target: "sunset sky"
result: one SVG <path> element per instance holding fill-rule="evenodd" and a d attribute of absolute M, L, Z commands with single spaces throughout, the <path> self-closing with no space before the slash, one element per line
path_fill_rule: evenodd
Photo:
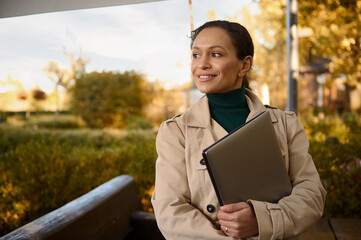
<path fill-rule="evenodd" d="M 190 21 L 188 0 L 170 0 L 164 1 L 140 4 L 42 14 L 19 17 L 0 19 L 0 80 L 5 80 L 8 75 L 22 83 L 25 88 L 33 88 L 37 85 L 46 92 L 51 92 L 55 87 L 42 70 L 50 60 L 55 61 L 63 68 L 69 67 L 69 61 L 63 52 L 63 46 L 68 51 L 78 56 L 81 48 L 83 57 L 89 58 L 90 62 L 87 66 L 87 71 L 116 71 L 135 70 L 146 75 L 150 81 L 158 79 L 169 87 L 190 81 L 189 65 L 190 61 L 189 41 L 190 31 Z M 193 0 L 193 6 L 194 26 L 197 27 L 207 21 L 207 11 L 215 9 L 217 19 L 224 19 L 228 16 L 232 17 L 245 6 L 249 7 L 250 11 L 257 11 L 257 5 L 250 0 Z"/>

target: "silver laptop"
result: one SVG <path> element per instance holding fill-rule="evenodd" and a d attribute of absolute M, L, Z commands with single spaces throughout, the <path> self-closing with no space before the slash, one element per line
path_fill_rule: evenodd
<path fill-rule="evenodd" d="M 270 115 L 269 111 L 264 111 L 207 148 L 203 150 L 202 154 L 219 201 L 221 205 L 246 201 L 249 199 L 270 202 L 274 203 L 291 193 L 292 188 L 278 142 L 277 138 Z"/>

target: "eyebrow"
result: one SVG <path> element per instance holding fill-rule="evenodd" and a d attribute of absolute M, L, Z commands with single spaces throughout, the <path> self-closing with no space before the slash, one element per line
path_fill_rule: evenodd
<path fill-rule="evenodd" d="M 227 49 L 220 45 L 214 45 L 207 48 L 208 49 L 221 48 L 225 50 Z M 191 49 L 198 49 L 199 51 L 200 48 L 196 46 L 195 46 Z"/>

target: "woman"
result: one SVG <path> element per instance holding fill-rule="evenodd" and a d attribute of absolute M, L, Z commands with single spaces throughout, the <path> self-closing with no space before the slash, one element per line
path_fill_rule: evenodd
<path fill-rule="evenodd" d="M 306 135 L 295 114 L 264 106 L 258 98 L 249 88 L 247 76 L 252 66 L 254 50 L 252 40 L 246 29 L 237 23 L 225 21 L 211 21 L 192 32 L 191 40 L 192 58 L 191 71 L 198 90 L 206 95 L 188 109 L 185 113 L 163 123 L 159 130 L 156 143 L 158 155 L 156 166 L 156 182 L 152 201 L 158 225 L 166 239 L 230 239 L 234 238 L 281 239 L 291 237 L 301 233 L 314 223 L 322 216 L 326 192 L 323 188 L 311 157 L 308 153 L 308 141 Z M 202 150 L 207 147 L 264 110 L 268 110 L 271 114 L 272 121 L 278 137 L 280 147 L 293 189 L 290 195 L 281 199 L 278 203 L 269 203 L 250 199 L 246 202 L 235 203 L 220 207 L 201 154 Z M 235 192 L 243 189 L 234 189 Z"/>

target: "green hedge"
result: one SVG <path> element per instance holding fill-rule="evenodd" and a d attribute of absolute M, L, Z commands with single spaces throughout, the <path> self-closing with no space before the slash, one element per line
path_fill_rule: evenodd
<path fill-rule="evenodd" d="M 154 173 L 156 154 L 154 145 L 155 137 L 153 132 L 135 132 L 127 134 L 116 134 L 103 131 L 91 131 L 87 130 L 58 132 L 54 131 L 34 131 L 30 129 L 22 129 L 5 125 L 0 128 L 0 236 L 63 205 L 118 175 L 129 174 L 135 178 L 141 195 L 144 209 L 148 211 L 151 209 L 150 196 L 154 181 Z"/>
<path fill-rule="evenodd" d="M 326 114 L 322 112 L 318 113 L 311 112 L 301 116 L 301 118 L 310 142 L 310 147 L 309 151 L 312 156 L 319 173 L 324 186 L 327 192 L 324 214 L 326 218 L 336 217 L 349 218 L 361 218 L 361 122 L 360 116 L 348 113 L 341 115 Z"/>

